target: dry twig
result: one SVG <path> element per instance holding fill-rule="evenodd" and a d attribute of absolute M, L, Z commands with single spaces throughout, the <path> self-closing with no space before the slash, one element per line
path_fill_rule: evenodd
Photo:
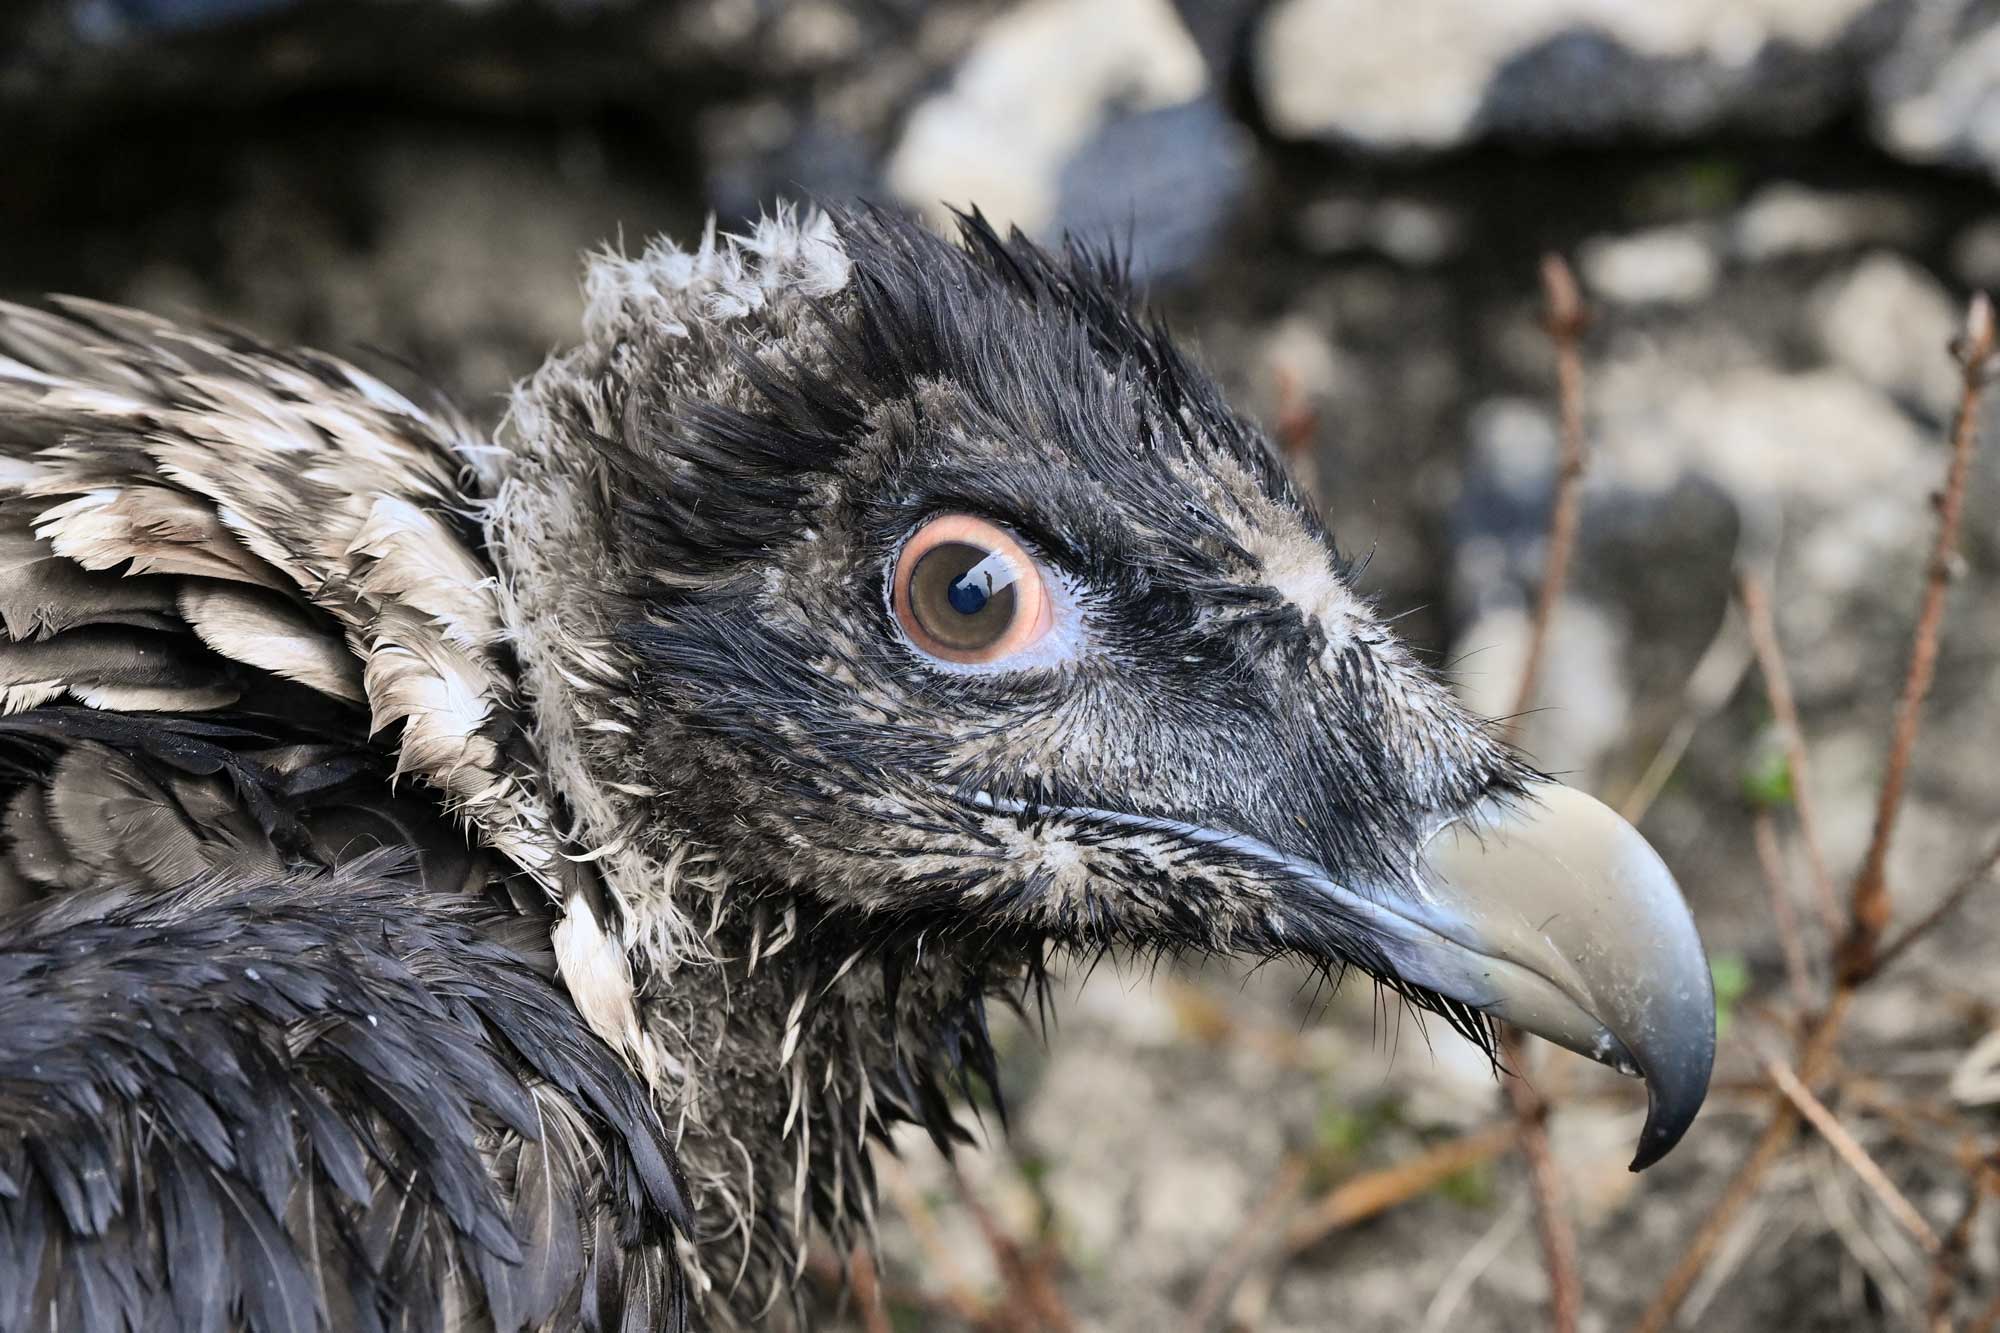
<path fill-rule="evenodd" d="M 1318 429 L 1319 414 L 1302 384 L 1298 372 L 1290 365 L 1280 363 L 1274 369 L 1277 409 L 1273 432 L 1282 454 L 1288 459 L 1303 461 Z"/>
<path fill-rule="evenodd" d="M 1580 523 L 1584 469 L 1583 378 L 1580 338 L 1587 321 L 1574 275 L 1562 257 L 1550 253 L 1543 258 L 1541 276 L 1546 304 L 1545 324 L 1555 345 L 1561 446 L 1545 554 L 1522 675 L 1518 684 L 1510 731 L 1535 699 L 1554 615 L 1564 589 Z M 1574 1228 L 1568 1215 L 1546 1130 L 1547 1104 L 1528 1079 L 1530 1061 L 1526 1035 L 1505 1027 L 1500 1034 L 1502 1060 L 1512 1073 L 1504 1082 L 1528 1171 L 1540 1243 L 1551 1292 L 1551 1326 L 1555 1333 L 1575 1333 L 1581 1310 L 1581 1285 Z"/>
<path fill-rule="evenodd" d="M 1556 1333 L 1575 1333 L 1581 1313 L 1582 1295 L 1575 1231 L 1568 1214 L 1561 1181 L 1547 1134 L 1548 1102 L 1529 1080 L 1527 1066 L 1527 1035 L 1509 1026 L 1501 1032 L 1501 1056 L 1511 1072 L 1505 1079 L 1505 1090 L 1518 1130 L 1518 1138 L 1528 1169 L 1530 1190 L 1535 1206 L 1537 1232 L 1550 1285 L 1551 1329 Z"/>
<path fill-rule="evenodd" d="M 882 1153 L 875 1158 L 878 1179 L 905 1219 L 926 1257 L 926 1274 L 943 1284 L 946 1302 L 968 1322 L 978 1322 L 983 1316 L 982 1304 L 944 1237 L 935 1214 L 911 1181 L 901 1164 L 892 1154 Z"/>
<path fill-rule="evenodd" d="M 948 1173 L 961 1204 L 974 1219 L 993 1254 L 1008 1294 L 1008 1304 L 1026 1328 L 1047 1330 L 1051 1333 L 1069 1333 L 1075 1324 L 1048 1269 L 1047 1256 L 1043 1252 L 1027 1253 L 1001 1226 L 967 1182 L 955 1162 L 947 1162 Z"/>
<path fill-rule="evenodd" d="M 1841 946 L 1840 972 L 1851 985 L 1866 979 L 1877 967 L 1877 949 L 1891 913 L 1885 869 L 1900 810 L 1923 705 L 1934 680 L 1947 592 L 1958 557 L 1959 537 L 1971 460 L 1978 441 L 1979 406 L 1995 353 L 1995 318 L 1990 300 L 1982 293 L 1971 299 L 1964 332 L 1953 347 L 1964 377 L 1946 481 L 1937 499 L 1939 529 L 1927 570 L 1926 582 L 1904 685 L 1896 713 L 1888 765 L 1879 794 L 1873 835 L 1853 892 L 1849 930 Z"/>
<path fill-rule="evenodd" d="M 894 1333 L 884 1305 L 873 1259 L 865 1245 L 857 1244 L 849 1255 L 848 1276 L 856 1307 L 867 1333 Z"/>
<path fill-rule="evenodd" d="M 1739 610 L 1733 602 L 1727 606 L 1710 641 L 1686 681 L 1677 716 L 1635 782 L 1616 806 L 1622 817 L 1636 826 L 1644 817 L 1676 771 L 1700 726 L 1728 705 L 1754 658 Z"/>
<path fill-rule="evenodd" d="M 1420 1325 L 1420 1333 L 1441 1333 L 1451 1325 L 1464 1299 L 1478 1281 L 1514 1240 L 1528 1219 L 1527 1200 L 1518 1200 L 1499 1215 L 1481 1238 L 1463 1254 L 1436 1291 Z"/>
<path fill-rule="evenodd" d="M 960 1308 L 947 1299 L 942 1299 L 920 1289 L 893 1285 L 872 1274 L 883 1306 L 919 1311 L 944 1317 L 955 1317 L 979 1329 L 1001 1329 L 984 1309 L 976 1306 L 969 1310 Z M 816 1246 L 807 1253 L 806 1275 L 829 1295 L 855 1294 L 851 1269 L 831 1250 Z"/>
<path fill-rule="evenodd" d="M 1781 1097 L 1747 1158 L 1730 1178 L 1730 1183 L 1698 1227 L 1685 1250 L 1636 1326 L 1638 1333 L 1664 1333 L 1674 1315 L 1707 1266 L 1715 1250 L 1729 1232 L 1738 1214 L 1759 1192 L 1764 1176 L 1792 1145 L 1801 1121 L 1796 1106 Z M 1852 991 L 1837 990 L 1806 1041 L 1800 1064 L 1805 1083 L 1816 1082 L 1829 1062 L 1839 1026 L 1852 999 Z"/>
<path fill-rule="evenodd" d="M 1760 808 L 1753 813 L 1753 838 L 1760 867 L 1771 901 L 1772 913 L 1795 1002 L 1801 1015 L 1809 1012 L 1814 1001 L 1804 947 L 1786 875 L 1774 817 L 1768 809 Z"/>
<path fill-rule="evenodd" d="M 1833 881 L 1825 857 L 1810 787 L 1808 753 L 1764 580 L 1746 568 L 1738 573 L 1737 590 L 1776 725 L 1784 743 L 1792 798 L 1822 921 L 1831 938 L 1837 938 L 1842 922 Z"/>
<path fill-rule="evenodd" d="M 1287 1254 L 1305 1250 L 1334 1232 L 1367 1219 L 1425 1193 L 1449 1177 L 1501 1154 L 1516 1143 L 1522 1132 L 1519 1124 L 1501 1122 L 1437 1145 L 1386 1168 L 1349 1179 L 1327 1193 L 1294 1218 L 1286 1230 L 1283 1245 Z"/>
<path fill-rule="evenodd" d="M 1881 1203 L 1885 1210 L 1909 1233 L 1928 1254 L 1936 1255 L 1942 1245 L 1935 1231 L 1829 1108 L 1800 1081 L 1796 1073 L 1782 1061 L 1771 1059 L 1765 1062 L 1766 1070 L 1776 1086 Z"/>
<path fill-rule="evenodd" d="M 1990 1183 L 1990 1169 L 1981 1163 L 1973 1172 L 1966 1199 L 1957 1220 L 1945 1237 L 1942 1246 L 1934 1255 L 1931 1290 L 1927 1308 L 1927 1325 L 1932 1333 L 1950 1333 L 1952 1326 L 1951 1314 L 1956 1290 L 1965 1262 L 1972 1232 Z"/>
<path fill-rule="evenodd" d="M 1971 894 L 1990 881 L 1996 867 L 2000 867 L 2000 842 L 1996 842 L 1943 896 L 1937 904 L 1900 934 L 1878 950 L 1875 957 L 1875 969 L 1877 973 L 1887 968 L 1913 944 L 1953 913 Z"/>
<path fill-rule="evenodd" d="M 1524 710 L 1532 706 L 1539 684 L 1553 615 L 1566 584 L 1581 517 L 1581 483 L 1586 464 L 1583 418 L 1583 376 L 1580 337 L 1588 322 L 1574 275 L 1562 257 L 1551 253 L 1542 259 L 1541 276 L 1547 308 L 1544 324 L 1555 344 L 1561 444 L 1545 556 L 1535 605 L 1527 653 L 1517 691 L 1512 725 L 1517 725 Z"/>
<path fill-rule="evenodd" d="M 1874 833 L 1855 885 L 1845 935 L 1841 939 L 1834 992 L 1805 1041 L 1796 1080 L 1808 1089 L 1824 1075 L 1854 994 L 1881 968 L 1881 939 L 1891 908 L 1885 871 L 1922 706 L 1934 674 L 1947 587 L 1955 558 L 1972 453 L 1978 444 L 1978 411 L 1995 349 L 1994 313 L 1990 302 L 1982 293 L 1969 304 L 1965 331 L 1953 347 L 1964 377 L 1945 486 L 1936 503 L 1940 519 L 1912 644 L 1909 665 L 1895 718 L 1888 766 L 1878 798 Z M 1663 1333 L 1738 1212 L 1756 1195 L 1765 1173 L 1791 1143 L 1800 1122 L 1799 1106 L 1790 1099 L 1778 1100 L 1753 1150 L 1709 1212 L 1638 1324 L 1639 1333 Z M 2000 1302 L 1989 1313 L 2000 1322 Z"/>
<path fill-rule="evenodd" d="M 1204 1275 L 1182 1321 L 1183 1333 L 1201 1333 L 1213 1325 L 1238 1283 L 1272 1241 L 1271 1235 L 1294 1209 L 1307 1181 L 1307 1161 L 1302 1156 L 1287 1157 L 1261 1202 L 1246 1217 L 1229 1244 L 1219 1254 Z"/>

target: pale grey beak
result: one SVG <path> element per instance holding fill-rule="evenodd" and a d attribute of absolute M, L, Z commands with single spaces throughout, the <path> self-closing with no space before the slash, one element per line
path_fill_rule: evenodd
<path fill-rule="evenodd" d="M 1523 801 L 1491 802 L 1434 833 L 1424 850 L 1417 903 L 1397 905 L 1391 955 L 1400 975 L 1647 1082 L 1650 1109 L 1632 1167 L 1636 1172 L 1658 1160 L 1680 1140 L 1704 1101 L 1714 1056 L 1715 1020 L 1711 972 L 1687 906 L 1671 873 L 1645 839 L 1624 819 L 1589 795 L 1555 784 L 1536 784 Z"/>
<path fill-rule="evenodd" d="M 1646 1081 L 1651 1105 L 1632 1169 L 1641 1170 L 1670 1151 L 1691 1124 L 1705 1097 L 1714 1055 L 1715 1023 L 1712 982 L 1704 951 L 1675 879 L 1645 839 L 1623 818 L 1586 794 L 1552 783 L 1537 783 L 1515 799 L 1487 801 L 1432 833 L 1423 849 L 1414 884 L 1369 892 L 1334 882 L 1324 871 L 1251 836 L 1165 818 L 1089 807 L 1031 807 L 1044 814 L 1057 812 L 1093 826 L 1168 837 L 1184 845 L 1214 849 L 1273 866 L 1318 894 L 1349 930 L 1361 933 L 1395 977 L 1456 1000 Z M 1032 809 L 1025 801 L 974 793 L 974 808 L 1018 815 Z"/>

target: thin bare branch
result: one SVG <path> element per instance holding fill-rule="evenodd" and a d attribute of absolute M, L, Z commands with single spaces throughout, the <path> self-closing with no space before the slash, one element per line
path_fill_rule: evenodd
<path fill-rule="evenodd" d="M 1289 460 L 1301 460 L 1313 442 L 1318 428 L 1319 414 L 1301 382 L 1298 371 L 1291 365 L 1280 363 L 1273 368 L 1278 409 L 1272 431 L 1282 454 Z"/>
<path fill-rule="evenodd" d="M 1698 1280 L 1742 1209 L 1757 1195 L 1767 1172 L 1793 1144 L 1800 1122 L 1799 1110 L 1787 1099 L 1780 1097 L 1749 1155 L 1730 1178 L 1729 1185 L 1713 1205 L 1635 1327 L 1636 1333 L 1666 1333 L 1678 1308 Z M 1799 1067 L 1808 1086 L 1824 1073 L 1852 996 L 1852 990 L 1837 989 L 1804 1045 Z"/>
<path fill-rule="evenodd" d="M 960 1202 L 975 1221 L 994 1256 L 996 1265 L 1008 1290 L 1010 1304 L 1027 1322 L 1027 1327 L 1048 1330 L 1052 1333 L 1069 1333 L 1076 1325 L 1047 1269 L 1046 1257 L 1040 1254 L 1029 1255 L 1015 1239 L 1006 1232 L 970 1186 L 955 1162 L 947 1162 L 948 1175 Z"/>
<path fill-rule="evenodd" d="M 1973 1226 L 1979 1215 L 1987 1190 L 1988 1181 L 1986 1168 L 1982 1164 L 1973 1170 L 1965 1201 L 1956 1221 L 1945 1237 L 1942 1246 L 1934 1255 L 1930 1295 L 1927 1304 L 1927 1327 L 1934 1333 L 1951 1333 L 1954 1298 L 1965 1266 Z"/>
<path fill-rule="evenodd" d="M 1581 343 L 1588 317 L 1574 275 L 1560 254 L 1543 254 L 1542 295 L 1547 304 L 1542 321 L 1556 347 L 1556 400 L 1562 424 L 1562 451 L 1556 463 L 1556 498 L 1548 516 L 1548 554 L 1542 558 L 1542 581 L 1534 599 L 1534 618 L 1528 627 L 1528 657 L 1523 664 L 1507 731 L 1512 735 L 1533 705 L 1548 650 L 1548 634 L 1568 576 L 1584 507 L 1584 358 Z M 1505 1081 L 1534 1197 L 1534 1221 L 1548 1275 L 1550 1326 L 1557 1333 L 1574 1333 L 1585 1285 L 1576 1272 L 1576 1231 L 1562 1197 L 1562 1181 L 1548 1143 L 1548 1106 L 1528 1083 L 1528 1038 L 1514 1029 L 1501 1029 L 1500 1048 L 1512 1075 Z"/>
<path fill-rule="evenodd" d="M 849 1255 L 848 1276 L 855 1305 L 867 1333 L 894 1333 L 885 1308 L 873 1259 L 865 1246 L 857 1244 Z"/>
<path fill-rule="evenodd" d="M 1723 710 L 1733 695 L 1754 658 L 1739 608 L 1733 602 L 1727 605 L 1714 633 L 1684 685 L 1679 712 L 1648 764 L 1616 807 L 1621 815 L 1635 825 L 1641 821 L 1676 771 L 1700 725 Z"/>
<path fill-rule="evenodd" d="M 1202 1333 L 1214 1325 L 1236 1287 L 1262 1253 L 1273 1246 L 1286 1218 L 1294 1211 L 1303 1192 L 1309 1170 L 1305 1158 L 1292 1155 L 1284 1161 L 1261 1201 L 1246 1217 L 1229 1244 L 1219 1253 L 1204 1275 L 1182 1321 L 1183 1333 Z"/>
<path fill-rule="evenodd" d="M 1937 904 L 1899 935 L 1880 948 L 1875 957 L 1875 969 L 1877 973 L 1887 968 L 1912 945 L 1953 913 L 1976 891 L 1990 882 L 1996 867 L 2000 867 L 2000 842 L 1996 842 L 1964 875 L 1951 886 Z"/>
<path fill-rule="evenodd" d="M 1807 1154 L 1802 1157 L 1806 1167 L 1805 1178 L 1811 1188 L 1825 1232 L 1831 1235 L 1865 1276 L 1877 1300 L 1887 1313 L 1886 1327 L 1915 1329 L 1920 1301 L 1910 1264 L 1894 1252 L 1890 1242 L 1906 1239 L 1893 1228 L 1879 1228 L 1866 1224 L 1841 1165 L 1833 1154 Z M 1869 1303 L 1860 1284 L 1851 1285 L 1842 1312 L 1849 1327 L 1862 1323 Z"/>
<path fill-rule="evenodd" d="M 1482 1237 L 1462 1255 L 1436 1291 L 1420 1325 L 1420 1333 L 1442 1333 L 1449 1327 L 1467 1295 L 1480 1278 L 1512 1243 L 1528 1219 L 1529 1201 L 1517 1199 L 1508 1209 L 1500 1214 Z"/>
<path fill-rule="evenodd" d="M 1581 1317 L 1582 1289 L 1576 1237 L 1547 1133 L 1548 1102 L 1530 1080 L 1528 1038 L 1518 1028 L 1506 1027 L 1501 1034 L 1502 1060 L 1512 1072 L 1503 1083 L 1520 1132 L 1519 1142 L 1528 1170 L 1531 1197 L 1534 1202 L 1537 1233 L 1550 1283 L 1551 1327 L 1556 1333 L 1574 1333 Z"/>
<path fill-rule="evenodd" d="M 1808 752 L 1766 587 L 1760 575 L 1748 568 L 1738 571 L 1737 590 L 1767 696 L 1785 748 L 1791 793 L 1817 904 L 1830 938 L 1837 938 L 1842 928 L 1842 916 L 1820 837 L 1809 775 Z"/>
<path fill-rule="evenodd" d="M 1666 1333 L 1678 1308 L 1703 1273 L 1715 1251 L 1730 1230 L 1738 1214 L 1760 1191 L 1765 1173 L 1793 1145 L 1799 1121 L 1796 1110 L 1786 1101 L 1767 1123 L 1753 1149 L 1694 1234 L 1688 1246 L 1635 1327 L 1636 1333 Z"/>
<path fill-rule="evenodd" d="M 1927 1254 L 1937 1255 L 1942 1244 L 1934 1229 L 1826 1105 L 1805 1086 L 1791 1068 L 1781 1060 L 1767 1059 L 1764 1065 L 1774 1084 L 1877 1198 L 1887 1212 L 1917 1241 Z"/>
<path fill-rule="evenodd" d="M 1294 1218 L 1286 1230 L 1283 1244 L 1287 1253 L 1296 1253 L 1317 1243 L 1331 1233 L 1377 1215 L 1430 1190 L 1449 1177 L 1503 1153 L 1516 1143 L 1521 1133 L 1518 1123 L 1504 1121 L 1434 1146 L 1385 1168 L 1349 1179 L 1327 1193 Z"/>
<path fill-rule="evenodd" d="M 925 1272 L 928 1278 L 941 1284 L 945 1291 L 945 1300 L 967 1321 L 976 1321 L 982 1316 L 983 1304 L 942 1232 L 937 1216 L 911 1181 L 906 1170 L 893 1154 L 884 1152 L 876 1155 L 875 1164 L 878 1179 L 905 1219 L 926 1259 Z"/>
<path fill-rule="evenodd" d="M 1753 815 L 1753 836 L 1759 863 L 1771 902 L 1773 921 L 1779 939 L 1789 981 L 1800 1014 L 1809 1013 L 1813 1006 L 1813 991 L 1803 943 L 1779 844 L 1774 816 L 1768 809 L 1759 808 Z"/>
<path fill-rule="evenodd" d="M 1541 277 L 1546 305 L 1545 324 L 1555 347 L 1560 429 L 1560 452 L 1544 559 L 1526 656 L 1509 725 L 1511 734 L 1536 697 L 1552 623 L 1565 586 L 1581 518 L 1583 476 L 1586 464 L 1583 412 L 1583 373 L 1580 338 L 1588 320 L 1574 275 L 1561 256 L 1551 253 L 1542 258 Z M 1574 1333 L 1581 1313 L 1582 1285 L 1577 1265 L 1577 1245 L 1546 1131 L 1547 1104 L 1526 1079 L 1529 1060 L 1527 1035 L 1503 1026 L 1501 1041 L 1504 1062 L 1514 1073 L 1503 1080 L 1528 1168 L 1539 1239 L 1551 1292 L 1551 1326 L 1555 1333 Z"/>
<path fill-rule="evenodd" d="M 1854 887 L 1849 929 L 1840 949 L 1841 976 L 1855 984 L 1872 974 L 1878 963 L 1878 946 L 1891 914 L 1886 867 L 1899 816 L 1922 711 L 1934 679 L 1948 588 L 1954 575 L 1970 465 L 1979 440 L 1979 408 L 1995 355 L 1995 316 L 1990 300 L 1981 292 L 1970 301 L 1965 328 L 1953 349 L 1962 369 L 1962 390 L 1945 484 L 1936 502 L 1940 520 L 1931 557 L 1903 690 L 1896 711 L 1888 762 L 1878 799 L 1873 835 Z"/>
<path fill-rule="evenodd" d="M 1007 1333 L 1004 1323 L 983 1308 L 962 1309 L 950 1301 L 915 1288 L 895 1286 L 881 1280 L 878 1273 L 875 1279 L 882 1302 L 888 1307 L 920 1311 L 944 1318 L 956 1318 L 985 1333 Z M 815 1246 L 807 1252 L 806 1275 L 829 1296 L 854 1295 L 851 1272 L 838 1256 L 824 1247 Z"/>
<path fill-rule="evenodd" d="M 1516 727 L 1536 697 L 1553 616 L 1565 587 L 1581 516 L 1581 481 L 1586 465 L 1583 417 L 1583 374 L 1580 339 L 1587 320 L 1574 274 L 1558 254 L 1545 255 L 1540 269 L 1546 304 L 1545 324 L 1555 344 L 1561 444 L 1545 556 L 1536 600 L 1527 653 L 1509 724 Z"/>
<path fill-rule="evenodd" d="M 1803 1045 L 1797 1080 L 1808 1089 L 1824 1075 L 1855 992 L 1879 971 L 1882 959 L 1881 940 L 1890 910 L 1886 866 L 1922 706 L 1934 674 L 1947 588 L 1955 558 L 1971 459 L 1978 442 L 1978 413 L 1985 382 L 1994 361 L 1996 338 L 1992 303 L 1982 293 L 1969 304 L 1965 331 L 1952 347 L 1963 374 L 1963 386 L 1945 484 L 1938 498 L 1939 526 L 1913 637 L 1909 667 L 1896 716 L 1888 765 L 1879 796 L 1873 837 L 1854 887 L 1831 998 Z M 1801 1119 L 1797 1103 L 1788 1098 L 1779 1100 L 1751 1152 L 1709 1212 L 1637 1325 L 1639 1333 L 1663 1333 L 1734 1219 L 1756 1193 L 1766 1172 L 1791 1144 Z M 2000 1322 L 2000 1303 L 1991 1313 Z"/>

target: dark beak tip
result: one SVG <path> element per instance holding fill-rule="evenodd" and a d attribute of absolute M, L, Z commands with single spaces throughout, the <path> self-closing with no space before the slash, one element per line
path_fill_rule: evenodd
<path fill-rule="evenodd" d="M 1649 1110 L 1648 1120 L 1629 1169 L 1633 1173 L 1643 1172 L 1664 1158 L 1679 1141 L 1685 1132 L 1686 1125 L 1670 1129 L 1661 1126 Z"/>
<path fill-rule="evenodd" d="M 1679 1067 L 1647 1074 L 1648 1113 L 1630 1170 L 1636 1174 L 1659 1162 L 1681 1141 L 1697 1117 L 1705 1100 L 1713 1064 L 1714 1045 L 1712 1036 L 1698 1056 Z"/>

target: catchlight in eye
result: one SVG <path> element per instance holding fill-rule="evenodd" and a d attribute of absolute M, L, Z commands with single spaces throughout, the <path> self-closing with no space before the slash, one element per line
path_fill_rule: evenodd
<path fill-rule="evenodd" d="M 895 566 L 892 608 L 903 631 L 919 650 L 946 661 L 964 664 L 998 664 L 1032 646 L 1047 633 L 1052 619 L 1048 589 L 1040 565 L 1011 534 L 988 520 L 957 513 L 932 519 L 910 536 L 899 555 Z"/>

